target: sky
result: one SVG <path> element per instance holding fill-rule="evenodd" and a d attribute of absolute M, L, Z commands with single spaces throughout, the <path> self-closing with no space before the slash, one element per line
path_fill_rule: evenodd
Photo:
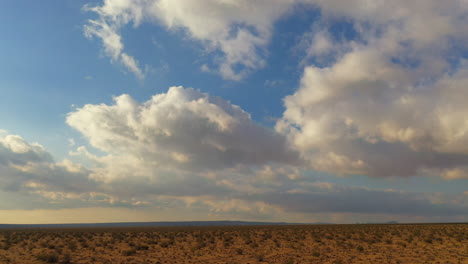
<path fill-rule="evenodd" d="M 468 26 L 468 2 L 464 0 L 367 1 L 361 0 L 61 0 L 38 1 L 0 1 L 0 222 L 13 224 L 221 220 L 350 223 L 385 222 L 468 222 Z"/>

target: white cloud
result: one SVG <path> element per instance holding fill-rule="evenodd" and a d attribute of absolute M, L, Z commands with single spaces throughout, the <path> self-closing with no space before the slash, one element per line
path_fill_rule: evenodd
<path fill-rule="evenodd" d="M 83 167 L 68 160 L 58 163 L 54 162 L 50 153 L 46 151 L 44 147 L 37 143 L 29 143 L 21 137 L 17 135 L 4 134 L 0 136 L 0 189 L 10 191 L 23 191 L 29 189 L 45 188 L 51 192 L 58 192 L 79 193 L 90 190 L 92 185 L 88 181 L 88 171 Z"/>
<path fill-rule="evenodd" d="M 239 80 L 252 71 L 263 67 L 265 63 L 261 50 L 268 44 L 271 36 L 273 23 L 286 12 L 290 9 L 295 0 L 262 0 L 258 1 L 238 0 L 221 1 L 217 0 L 181 0 L 177 1 L 165 0 L 142 0 L 138 1 L 122 0 L 106 0 L 101 6 L 85 8 L 99 15 L 97 20 L 90 20 L 85 27 L 86 36 L 96 36 L 102 39 L 106 54 L 114 60 L 121 60 L 127 68 L 136 74 L 141 75 L 134 58 L 123 52 L 124 47 L 120 33 L 121 28 L 130 23 L 136 27 L 142 22 L 158 23 L 170 30 L 183 31 L 190 37 L 202 43 L 208 51 L 219 51 L 223 53 L 217 63 L 218 70 L 225 79 Z"/>
<path fill-rule="evenodd" d="M 442 176 L 447 179 L 449 180 L 460 179 L 468 179 L 468 166 L 461 166 L 463 167 L 459 167 L 452 169 L 447 169 L 441 172 Z"/>
<path fill-rule="evenodd" d="M 207 73 L 213 72 L 212 71 L 209 67 L 208 65 L 204 64 L 200 67 L 200 69 L 201 71 Z"/>
<path fill-rule="evenodd" d="M 69 147 L 74 147 L 76 144 L 75 140 L 73 139 L 75 138 L 70 138 L 68 139 L 69 145 L 68 143 Z"/>
<path fill-rule="evenodd" d="M 84 29 L 85 37 L 91 38 L 95 36 L 101 39 L 104 49 L 105 54 L 110 57 L 112 61 L 116 61 L 121 63 L 125 66 L 127 70 L 135 74 L 139 79 L 143 79 L 145 75 L 139 65 L 137 60 L 123 51 L 124 50 L 124 46 L 119 32 L 120 26 L 116 24 L 110 24 L 103 18 L 96 20 L 89 20 L 87 25 L 85 25 Z M 101 14 L 101 12 L 96 8 L 89 8 L 85 5 L 85 10 L 92 10 Z"/>
<path fill-rule="evenodd" d="M 313 56 L 326 54 L 332 51 L 334 47 L 332 42 L 331 37 L 328 32 L 324 31 L 320 31 L 316 33 L 315 33 L 313 37 L 311 45 L 307 48 L 307 53 L 309 56 Z"/>
<path fill-rule="evenodd" d="M 409 57 L 422 52 L 429 52 L 434 47 L 442 47 L 449 48 L 452 40 L 448 37 L 457 36 L 457 40 L 464 39 L 458 45 L 466 45 L 468 31 L 466 27 L 466 2 L 462 0 L 452 0 L 441 2 L 437 0 L 423 1 L 378 1 L 356 0 L 348 1 L 334 0 L 330 1 L 320 0 L 262 0 L 258 1 L 242 0 L 181 0 L 177 1 L 165 0 L 105 0 L 103 4 L 93 7 L 86 6 L 87 10 L 92 11 L 98 15 L 97 19 L 89 21 L 85 28 L 86 36 L 96 36 L 102 39 L 106 54 L 115 60 L 121 60 L 129 70 L 139 76 L 143 74 L 137 65 L 136 60 L 125 52 L 120 32 L 123 27 L 131 23 L 136 27 L 145 22 L 159 24 L 173 31 L 180 31 L 204 45 L 208 52 L 221 52 L 220 57 L 214 61 L 221 75 L 226 79 L 237 80 L 241 79 L 254 70 L 264 67 L 265 63 L 264 49 L 269 43 L 275 22 L 299 4 L 318 8 L 321 12 L 321 18 L 311 35 L 307 37 L 312 44 L 306 48 L 308 56 L 322 56 L 327 55 L 336 57 L 352 43 L 339 43 L 342 39 L 333 38 L 327 30 L 334 20 L 352 20 L 356 31 L 370 43 L 380 42 L 381 51 L 385 53 L 392 52 L 397 55 L 398 50 Z M 402 43 L 415 47 L 416 54 L 407 54 L 399 47 Z M 431 60 L 431 55 L 425 61 Z"/>
<path fill-rule="evenodd" d="M 136 75 L 139 79 L 143 79 L 145 75 L 138 65 L 138 61 L 136 61 L 133 57 L 126 54 L 127 53 L 123 53 L 119 55 L 122 62 L 128 70 Z"/>
<path fill-rule="evenodd" d="M 87 105 L 68 115 L 67 123 L 80 132 L 88 139 L 92 146 L 112 155 L 102 159 L 111 159 L 114 164 L 118 158 L 120 164 L 136 163 L 130 169 L 146 167 L 144 164 L 159 168 L 174 168 L 192 171 L 202 171 L 216 169 L 226 169 L 238 166 L 249 165 L 257 166 L 269 163 L 297 163 L 297 157 L 296 153 L 288 149 L 285 138 L 272 130 L 259 126 L 251 120 L 250 115 L 235 105 L 216 97 L 211 97 L 196 90 L 179 87 L 171 87 L 167 93 L 155 95 L 152 99 L 144 103 L 135 102 L 129 95 L 116 96 L 114 105 Z"/>
<path fill-rule="evenodd" d="M 79 152 L 93 160 L 96 165 L 89 174 L 90 178 L 100 183 L 105 182 L 99 191 L 105 193 L 118 203 L 131 204 L 135 201 L 152 205 L 165 204 L 170 207 L 180 207 L 181 203 L 191 208 L 197 208 L 216 215 L 240 215 L 250 217 L 256 214 L 268 217 L 283 214 L 329 212 L 368 213 L 390 200 L 395 199 L 389 207 L 392 214 L 410 215 L 412 206 L 422 207 L 415 214 L 431 215 L 431 211 L 447 215 L 459 215 L 461 210 L 458 205 L 451 205 L 444 200 L 445 207 L 434 206 L 424 195 L 391 193 L 339 186 L 325 182 L 317 182 L 302 175 L 298 156 L 289 150 L 283 137 L 254 123 L 246 112 L 231 103 L 189 88 L 171 87 L 167 93 L 155 95 L 152 99 L 142 103 L 137 102 L 127 95 L 117 96 L 113 105 L 87 105 L 68 114 L 67 123 L 84 135 L 93 147 L 107 154 L 99 158 L 81 148 Z M 404 202 L 409 205 L 401 210 L 396 210 L 396 203 Z M 367 200 L 373 200 L 370 208 L 359 206 Z M 354 198 L 348 200 L 346 194 Z M 311 201 L 315 206 L 310 208 Z M 383 209 L 378 212 L 387 212 Z"/>
<path fill-rule="evenodd" d="M 37 143 L 29 143 L 21 137 L 17 135 L 12 135 L 6 134 L 6 130 L 4 135 L 0 134 L 0 164 L 5 165 L 11 164 L 20 166 L 28 164 L 29 162 L 44 163 L 50 162 L 52 159 L 51 155 L 45 151 L 44 147 Z"/>
<path fill-rule="evenodd" d="M 331 24 L 330 20 L 350 19 L 358 37 L 346 40 L 351 43 L 347 51 L 324 66 L 311 65 L 305 68 L 299 91 L 284 99 L 286 109 L 282 119 L 277 124 L 276 129 L 289 136 L 290 141 L 309 162 L 312 168 L 341 174 L 363 174 L 375 176 L 408 176 L 431 170 L 450 175 L 445 178 L 459 178 L 458 168 L 468 165 L 468 128 L 466 120 L 468 109 L 465 102 L 468 71 L 466 62 L 457 53 L 467 51 L 468 36 L 466 27 L 468 6 L 459 1 L 414 1 L 410 3 L 397 1 L 376 1 L 372 2 L 356 0 L 347 2 L 337 1 L 314 1 L 323 13 L 321 25 Z M 323 27 L 312 39 L 309 51 L 319 55 L 326 51 L 330 43 L 322 41 Z"/>

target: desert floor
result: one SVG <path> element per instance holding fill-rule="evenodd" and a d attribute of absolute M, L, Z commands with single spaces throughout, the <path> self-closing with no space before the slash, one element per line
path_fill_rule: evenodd
<path fill-rule="evenodd" d="M 324 263 L 343 264 L 360 263 L 468 263 L 468 224 L 408 224 L 370 225 L 305 225 L 269 226 L 198 227 L 130 228 L 79 228 L 57 229 L 0 229 L 0 263 L 107 263 L 111 264 L 126 263 Z"/>

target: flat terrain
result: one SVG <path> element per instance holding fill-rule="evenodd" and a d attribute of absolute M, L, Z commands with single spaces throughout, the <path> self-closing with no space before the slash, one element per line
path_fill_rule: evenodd
<path fill-rule="evenodd" d="M 210 227 L 119 228 L 15 229 L 0 229 L 0 263 L 107 263 L 111 264 L 126 263 L 331 263 L 335 264 L 364 263 L 468 263 L 468 224 L 443 224 L 405 225 L 393 224 L 391 225 L 309 225 Z"/>

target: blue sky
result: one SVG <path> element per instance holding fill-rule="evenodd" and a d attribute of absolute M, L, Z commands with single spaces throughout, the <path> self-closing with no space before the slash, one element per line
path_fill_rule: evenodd
<path fill-rule="evenodd" d="M 343 223 L 393 220 L 409 222 L 466 221 L 468 209 L 468 122 L 466 118 L 468 33 L 466 27 L 468 10 L 461 0 L 452 0 L 442 7 L 436 0 L 409 4 L 404 1 L 369 4 L 363 0 L 343 1 L 295 0 L 281 1 L 215 0 L 177 1 L 155 0 L 142 1 L 112 0 L 100 1 L 64 0 L 43 2 L 11 1 L 0 4 L 0 157 L 0 216 L 12 223 L 68 222 L 74 219 L 85 222 L 114 221 L 203 220 L 226 219 L 309 222 L 320 221 Z"/>

